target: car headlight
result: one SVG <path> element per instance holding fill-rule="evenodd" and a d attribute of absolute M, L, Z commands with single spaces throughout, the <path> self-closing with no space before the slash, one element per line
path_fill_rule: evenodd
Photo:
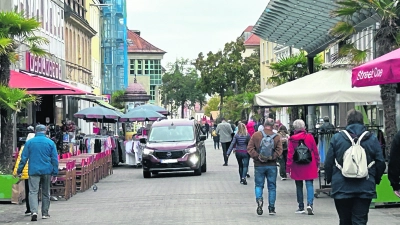
<path fill-rule="evenodd" d="M 191 148 L 185 149 L 186 153 L 195 153 L 197 151 L 196 148 L 197 147 L 193 147 Z"/>
<path fill-rule="evenodd" d="M 154 150 L 149 149 L 145 148 L 143 151 L 143 155 L 152 155 L 154 152 Z"/>

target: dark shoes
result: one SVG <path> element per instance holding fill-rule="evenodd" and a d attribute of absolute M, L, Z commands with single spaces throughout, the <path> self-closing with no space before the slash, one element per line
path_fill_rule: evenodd
<path fill-rule="evenodd" d="M 314 215 L 313 206 L 309 205 L 308 207 L 307 205 L 307 214 L 310 215 Z"/>
<path fill-rule="evenodd" d="M 224 164 L 222 165 L 224 166 L 228 166 L 228 164 L 226 163 Z"/>
<path fill-rule="evenodd" d="M 263 208 L 262 210 L 263 204 L 263 199 L 258 199 L 257 201 L 256 199 L 257 205 L 257 213 L 258 215 L 262 215 L 263 213 Z"/>
<path fill-rule="evenodd" d="M 269 207 L 269 215 L 275 215 L 276 214 L 275 209 L 275 207 Z"/>
<path fill-rule="evenodd" d="M 248 174 L 245 176 L 248 178 L 250 178 L 250 175 Z"/>
<path fill-rule="evenodd" d="M 26 216 L 30 216 L 32 214 L 31 211 L 27 211 L 29 210 L 25 211 L 24 215 Z"/>
<path fill-rule="evenodd" d="M 37 221 L 37 214 L 35 213 L 34 212 L 31 216 L 31 221 Z"/>
<path fill-rule="evenodd" d="M 247 183 L 246 178 L 242 178 L 240 182 L 241 184 L 246 185 L 247 185 Z"/>

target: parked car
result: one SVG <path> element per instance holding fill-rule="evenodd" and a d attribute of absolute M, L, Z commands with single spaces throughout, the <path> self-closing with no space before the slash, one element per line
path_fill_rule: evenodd
<path fill-rule="evenodd" d="M 204 142 L 206 137 L 201 130 L 201 127 L 196 120 L 180 119 L 171 119 L 153 122 L 143 153 L 142 160 L 144 178 L 151 178 L 152 174 L 157 174 L 160 172 L 183 171 L 194 171 L 194 175 L 201 175 L 202 173 L 207 171 L 206 150 Z"/>

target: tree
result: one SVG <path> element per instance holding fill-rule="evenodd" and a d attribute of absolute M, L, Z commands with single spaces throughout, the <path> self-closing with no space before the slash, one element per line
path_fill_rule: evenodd
<path fill-rule="evenodd" d="M 0 83 L 7 86 L 10 79 L 10 68 L 11 64 L 18 60 L 18 52 L 17 50 L 20 45 L 24 45 L 28 51 L 35 55 L 42 56 L 47 55 L 47 52 L 40 47 L 49 43 L 47 39 L 34 34 L 40 27 L 40 23 L 34 18 L 25 18 L 23 12 L 19 13 L 13 12 L 0 12 Z M 7 125 L 11 119 L 10 110 L 3 105 L 0 111 L 1 127 L 0 134 L 1 132 L 0 164 L 9 167 L 9 161 L 7 161 L 11 155 L 13 150 L 12 141 L 7 139 L 11 137 L 8 135 L 12 133 L 12 126 Z M 8 156 L 5 154 L 11 154 Z"/>
<path fill-rule="evenodd" d="M 28 104 L 33 102 L 37 102 L 40 100 L 36 96 L 30 95 L 24 90 L 15 88 L 11 88 L 6 85 L 0 85 L 0 107 L 8 112 L 8 114 L 13 116 L 14 119 L 17 113 L 21 111 L 21 109 L 25 108 Z M 2 133 L 2 143 L 0 144 L 7 146 L 11 146 L 11 148 L 2 148 L 2 151 L 0 151 L 0 162 L 1 170 L 5 173 L 10 173 L 13 167 L 12 157 L 13 151 L 13 134 L 17 130 L 13 131 L 14 124 L 14 120 L 10 118 L 11 119 L 2 124 L 2 126 L 7 126 L 11 128 L 10 132 Z"/>
<path fill-rule="evenodd" d="M 238 82 L 236 87 L 241 87 L 244 80 L 249 73 L 243 65 L 244 61 L 242 55 L 245 50 L 242 38 L 239 38 L 235 41 L 226 43 L 224 49 L 215 53 L 208 52 L 206 59 L 201 51 L 198 56 L 194 64 L 196 68 L 200 73 L 201 77 L 199 87 L 204 93 L 208 93 L 210 96 L 216 93 L 218 93 L 220 97 L 220 111 L 223 107 L 223 99 L 230 92 L 231 96 L 235 93 L 233 91 L 235 82 Z"/>
<path fill-rule="evenodd" d="M 377 46 L 376 49 L 376 56 L 379 57 L 391 51 L 400 47 L 400 6 L 397 1 L 389 0 L 340 0 L 336 2 L 338 4 L 338 8 L 332 11 L 332 16 L 341 18 L 341 21 L 337 22 L 332 28 L 330 33 L 339 39 L 340 46 L 339 55 L 349 57 L 353 63 L 360 64 L 364 62 L 369 49 L 363 50 L 357 49 L 356 45 L 349 40 L 357 31 L 351 18 L 357 17 L 364 12 L 375 12 L 379 17 L 379 25 L 376 29 L 374 37 L 374 40 Z M 396 124 L 396 113 L 395 109 L 396 93 L 397 84 L 384 84 L 379 86 L 381 87 L 381 96 L 384 112 L 385 122 L 386 144 L 387 155 L 389 155 L 388 151 L 391 147 L 392 140 L 397 131 Z"/>
<path fill-rule="evenodd" d="M 260 58 L 260 49 L 258 48 L 254 50 L 254 52 L 248 57 L 244 58 L 244 65 L 243 63 L 244 71 L 248 71 L 248 75 L 242 78 L 238 83 L 239 89 L 239 93 L 250 92 L 256 92 L 258 93 L 260 89 Z"/>
<path fill-rule="evenodd" d="M 200 91 L 196 90 L 196 86 L 198 83 L 199 79 L 198 75 L 193 67 L 189 63 L 189 59 L 179 59 L 173 64 L 169 64 L 169 71 L 163 75 L 162 79 L 163 83 L 160 87 L 162 94 L 162 101 L 167 102 L 173 103 L 177 107 L 181 106 L 181 117 L 184 118 L 184 111 L 185 105 L 189 100 L 192 106 L 195 102 L 204 102 L 205 100 L 204 94 Z"/>
<path fill-rule="evenodd" d="M 223 113 L 225 117 L 233 121 L 237 121 L 248 120 L 249 115 L 249 111 L 253 108 L 253 100 L 255 96 L 256 92 L 246 92 L 244 93 L 232 96 L 227 96 L 225 100 L 226 104 L 223 110 Z"/>
<path fill-rule="evenodd" d="M 205 105 L 205 110 L 204 114 L 207 116 L 210 116 L 211 115 L 211 111 L 217 111 L 219 107 L 220 101 L 220 99 L 218 95 L 215 95 L 211 97 L 208 102 L 206 106 Z"/>
<path fill-rule="evenodd" d="M 125 90 L 118 90 L 114 92 L 111 96 L 111 105 L 116 108 L 119 109 L 124 109 L 125 107 L 124 100 L 123 102 L 122 97 L 125 93 Z"/>
<path fill-rule="evenodd" d="M 295 55 L 281 58 L 277 63 L 271 63 L 270 68 L 274 74 L 267 79 L 267 83 L 272 84 L 278 86 L 282 84 L 286 83 L 305 76 L 309 74 L 308 65 L 306 54 L 303 50 L 300 53 Z M 315 72 L 321 69 L 322 61 L 321 57 L 317 55 L 314 59 Z M 298 119 L 298 112 L 299 108 L 297 106 L 293 106 L 291 112 L 291 116 L 290 120 L 293 121 Z"/>

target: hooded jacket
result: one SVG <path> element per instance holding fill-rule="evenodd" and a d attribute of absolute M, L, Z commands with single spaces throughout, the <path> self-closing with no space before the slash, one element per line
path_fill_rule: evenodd
<path fill-rule="evenodd" d="M 246 125 L 247 130 L 250 136 L 251 137 L 255 132 L 255 125 L 256 125 L 254 121 L 250 120 Z"/>
<path fill-rule="evenodd" d="M 289 138 L 288 150 L 287 163 L 286 171 L 291 174 L 290 175 L 292 179 L 297 180 L 312 180 L 318 178 L 318 170 L 320 159 L 319 153 L 313 136 L 304 130 L 295 131 L 293 135 Z M 298 164 L 293 161 L 293 157 L 296 148 L 299 144 L 299 140 L 304 140 L 304 143 L 312 153 L 312 161 L 308 164 Z"/>
<path fill-rule="evenodd" d="M 54 142 L 48 138 L 42 133 L 36 133 L 35 137 L 30 140 L 26 142 L 18 168 L 17 173 L 20 174 L 29 159 L 29 167 L 28 172 L 29 176 L 50 175 L 54 176 L 58 174 L 58 157 L 56 147 Z"/>
<path fill-rule="evenodd" d="M 394 190 L 400 190 L 400 130 L 395 136 L 393 140 L 391 145 L 390 156 L 388 167 L 388 178 L 390 182 L 393 189 Z"/>
<path fill-rule="evenodd" d="M 342 175 L 341 170 L 338 169 L 335 164 L 335 158 L 341 166 L 343 162 L 343 156 L 346 150 L 351 146 L 351 142 L 343 132 L 339 132 L 332 137 L 325 162 L 325 171 L 327 183 L 331 183 L 332 190 L 331 192 L 331 196 L 336 199 L 355 198 L 364 198 L 369 199 L 376 198 L 376 185 L 379 184 L 382 176 L 386 167 L 380 144 L 376 136 L 369 133 L 365 135 L 361 142 L 361 146 L 365 149 L 367 157 L 367 164 L 375 160 L 375 164 L 369 169 L 369 178 L 347 178 Z M 366 129 L 364 125 L 359 123 L 355 124 L 347 125 L 346 129 L 353 138 L 359 138 Z"/>
<path fill-rule="evenodd" d="M 280 135 L 276 135 L 274 139 L 274 145 L 275 151 L 273 155 L 273 160 L 268 161 L 266 162 L 262 162 L 258 159 L 259 155 L 260 146 L 263 136 L 262 132 L 259 131 L 254 133 L 249 142 L 247 146 L 247 151 L 251 158 L 253 158 L 254 164 L 255 167 L 260 166 L 274 166 L 278 165 L 276 163 L 277 159 L 281 156 L 283 151 L 282 146 L 281 137 Z M 264 129 L 264 132 L 268 135 L 274 134 L 272 130 Z"/>

